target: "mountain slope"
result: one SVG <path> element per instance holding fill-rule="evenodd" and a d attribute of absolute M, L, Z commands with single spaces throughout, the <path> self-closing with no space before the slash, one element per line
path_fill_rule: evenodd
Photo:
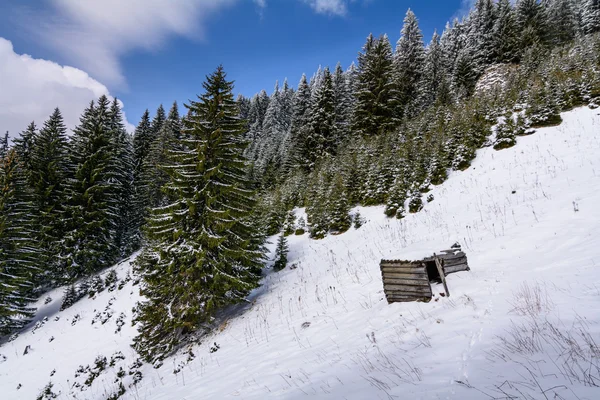
<path fill-rule="evenodd" d="M 600 116 L 597 110 L 582 108 L 562 114 L 563 125 L 540 129 L 534 135 L 519 138 L 517 146 L 497 152 L 491 148 L 481 149 L 469 170 L 452 174 L 448 181 L 431 191 L 435 199 L 420 212 L 401 221 L 385 219 L 382 207 L 360 208 L 360 214 L 369 221 L 359 229 L 318 241 L 308 239 L 308 235 L 290 237 L 289 267 L 278 274 L 269 271 L 245 310 L 232 317 L 200 345 L 169 359 L 159 368 L 135 365 L 136 356 L 129 346 L 136 329 L 131 326 L 131 309 L 139 297 L 132 280 L 120 290 L 103 292 L 59 313 L 60 293 L 50 293 L 54 300 L 39 311 L 49 318 L 44 325 L 0 346 L 0 387 L 6 399 L 34 399 L 50 380 L 59 398 L 102 399 L 118 392 L 120 380 L 127 391 L 122 398 L 143 399 L 253 399 L 276 398 L 387 399 L 394 398 L 447 399 L 503 398 L 512 395 L 522 398 L 564 398 L 595 399 L 600 381 L 600 335 L 600 207 Z M 450 298 L 438 296 L 443 287 L 434 286 L 435 300 L 429 303 L 386 304 L 378 265 L 381 258 L 419 259 L 459 241 L 468 255 L 471 271 L 448 276 Z M 83 381 L 96 374 L 93 365 L 98 354 L 110 358 L 119 350 L 125 358 L 101 371 L 88 388 Z M 112 316 L 103 326 L 102 313 L 112 297 Z M 129 261 L 115 267 L 121 279 L 128 273 Z M 123 330 L 114 334 L 119 313 L 125 313 Z M 75 379 L 78 365 L 91 366 Z M 121 366 L 126 374 L 122 379 L 116 375 Z M 22 354 L 28 344 L 32 348 L 26 356 Z M 92 320 L 99 311 L 101 315 L 92 326 Z M 132 385 L 141 372 L 143 380 Z"/>

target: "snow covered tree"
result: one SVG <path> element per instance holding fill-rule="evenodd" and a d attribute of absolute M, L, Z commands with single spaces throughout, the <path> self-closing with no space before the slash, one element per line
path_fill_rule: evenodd
<path fill-rule="evenodd" d="M 333 155 L 337 147 L 337 142 L 335 126 L 336 119 L 335 106 L 335 96 L 332 76 L 328 67 L 323 70 L 323 77 L 319 86 L 315 89 L 314 102 L 312 106 L 310 125 L 311 129 L 309 135 L 313 136 L 308 141 L 310 145 L 303 149 L 304 152 L 309 152 L 305 156 L 309 163 L 308 165 L 309 169 L 313 167 L 316 159 L 326 154 Z M 312 154 L 317 157 L 311 157 Z"/>
<path fill-rule="evenodd" d="M 510 0 L 499 0 L 496 7 L 496 18 L 493 29 L 493 46 L 496 62 L 510 63 L 517 61 L 519 57 L 519 35 L 517 21 Z"/>
<path fill-rule="evenodd" d="M 79 125 L 74 130 L 71 154 L 71 162 L 75 169 L 75 173 L 70 193 L 69 208 L 70 225 L 62 250 L 67 263 L 67 279 L 71 280 L 94 273 L 115 262 L 118 251 L 115 241 L 116 221 L 118 214 L 118 201 L 114 194 L 119 186 L 114 177 L 114 160 L 112 152 L 110 102 L 106 96 L 101 96 L 96 105 L 92 103 L 84 112 Z"/>
<path fill-rule="evenodd" d="M 515 13 L 519 34 L 520 32 L 521 51 L 533 45 L 546 42 L 547 28 L 547 23 L 546 14 L 543 6 L 536 0 L 517 0 L 515 6 Z"/>
<path fill-rule="evenodd" d="M 423 73 L 425 58 L 425 52 L 422 33 L 419 27 L 417 18 L 413 12 L 409 8 L 404 19 L 404 23 L 394 56 L 394 65 L 396 70 L 398 94 L 400 102 L 400 107 L 410 106 L 415 101 L 420 80 Z"/>
<path fill-rule="evenodd" d="M 384 35 L 376 40 L 371 34 L 358 57 L 358 66 L 357 89 L 355 94 L 356 102 L 352 127 L 355 132 L 363 136 L 371 136 L 394 129 L 400 123 L 397 117 L 398 105 L 398 93 L 396 89 L 395 70 L 393 63 L 392 49 L 388 37 Z"/>
<path fill-rule="evenodd" d="M 32 185 L 32 173 L 34 168 L 32 164 L 32 154 L 38 134 L 38 130 L 34 122 L 31 122 L 28 126 L 25 131 L 21 132 L 19 136 L 14 139 L 14 146 L 22 169 L 26 176 L 28 184 Z"/>
<path fill-rule="evenodd" d="M 351 118 L 352 104 L 351 93 L 347 77 L 342 68 L 340 63 L 338 63 L 333 76 L 333 84 L 334 98 L 335 114 L 334 135 L 335 139 L 338 144 L 343 142 L 348 138 Z"/>
<path fill-rule="evenodd" d="M 289 169 L 295 166 L 302 165 L 303 156 L 302 152 L 306 145 L 305 143 L 308 137 L 308 131 L 310 127 L 311 95 L 311 91 L 305 74 L 303 74 L 299 83 L 298 88 L 294 95 L 293 104 L 293 112 L 291 120 L 290 137 L 290 149 L 284 162 L 285 168 Z"/>
<path fill-rule="evenodd" d="M 583 2 L 581 19 L 582 23 L 583 32 L 586 34 L 591 34 L 600 31 L 600 0 L 584 0 Z"/>
<path fill-rule="evenodd" d="M 467 49 L 464 49 L 459 52 L 455 62 L 451 85 L 453 91 L 456 97 L 460 99 L 468 97 L 473 93 L 477 80 L 477 76 L 472 58 Z"/>
<path fill-rule="evenodd" d="M 423 207 L 422 197 L 421 193 L 417 187 L 413 187 L 413 188 L 410 192 L 409 205 L 408 203 L 410 213 L 416 213 L 420 211 Z"/>
<path fill-rule="evenodd" d="M 406 185 L 403 179 L 399 178 L 394 185 L 389 195 L 384 212 L 386 216 L 391 217 L 396 217 L 399 219 L 403 218 L 405 215 L 404 205 L 407 197 L 407 192 Z"/>
<path fill-rule="evenodd" d="M 0 161 L 0 311 L 0 336 L 8 334 L 23 327 L 33 315 L 34 310 L 27 305 L 32 301 L 31 294 L 34 288 L 33 278 L 39 267 L 37 244 L 35 240 L 33 206 L 23 167 L 19 164 L 17 152 L 11 148 Z"/>
<path fill-rule="evenodd" d="M 340 176 L 336 176 L 334 180 L 328 196 L 328 204 L 330 218 L 329 219 L 329 230 L 336 234 L 342 233 L 348 230 L 351 226 L 352 221 L 349 213 L 351 208 L 347 197 L 346 189 Z"/>
<path fill-rule="evenodd" d="M 422 107 L 426 107 L 433 104 L 438 101 L 442 104 L 449 103 L 449 83 L 445 67 L 446 63 L 444 57 L 444 53 L 440 43 L 440 38 L 436 31 L 427 49 L 425 59 L 422 78 L 419 88 L 419 102 Z"/>
<path fill-rule="evenodd" d="M 169 152 L 169 162 L 165 169 L 171 178 L 163 190 L 169 193 L 170 203 L 152 210 L 147 229 L 150 245 L 140 257 L 137 267 L 144 281 L 141 293 L 148 299 L 139 305 L 137 319 L 141 322 L 139 335 L 135 340 L 135 348 L 149 361 L 161 360 L 186 336 L 211 323 L 217 310 L 227 305 L 243 301 L 249 292 L 257 286 L 264 253 L 261 246 L 254 240 L 258 236 L 247 220 L 255 201 L 246 178 L 246 161 L 242 154 L 246 146 L 244 138 L 244 122 L 238 118 L 239 112 L 232 93 L 234 83 L 227 81 L 222 66 L 206 78 L 204 85 L 205 93 L 188 105 L 189 112 L 184 122 L 184 150 Z"/>
<path fill-rule="evenodd" d="M 559 45 L 574 39 L 579 29 L 577 13 L 575 6 L 572 0 L 553 0 L 549 2 L 548 7 L 545 12 L 547 16 L 547 24 L 552 28 L 548 30 L 549 40 L 555 45 Z"/>
<path fill-rule="evenodd" d="M 279 236 L 277 243 L 274 263 L 272 268 L 276 271 L 280 271 L 284 269 L 287 265 L 288 260 L 287 257 L 289 249 L 286 237 L 283 234 Z"/>
<path fill-rule="evenodd" d="M 135 175 L 134 171 L 135 165 L 133 145 L 130 136 L 126 131 L 123 119 L 123 115 L 118 101 L 115 97 L 112 103 L 108 115 L 109 119 L 107 127 L 110 136 L 111 170 L 111 175 L 108 179 L 112 184 L 111 196 L 116 206 L 116 215 L 112 217 L 115 231 L 115 244 L 121 257 L 126 256 L 139 246 L 139 232 L 132 222 L 132 217 L 136 214 L 133 210 L 135 189 L 134 184 Z"/>
<path fill-rule="evenodd" d="M 66 133 L 66 127 L 59 109 L 57 108 L 45 123 L 34 143 L 31 154 L 33 195 L 37 216 L 38 235 L 40 243 L 42 260 L 46 266 L 44 276 L 54 282 L 65 275 L 64 266 L 60 257 L 63 240 L 68 225 L 66 209 L 70 191 L 70 180 L 73 174 L 73 169 L 69 157 L 69 148 Z"/>
<path fill-rule="evenodd" d="M 493 0 L 477 0 L 469 15 L 468 20 L 467 45 L 472 51 L 472 57 L 475 67 L 479 73 L 483 72 L 483 68 L 494 61 L 494 28 L 496 15 L 495 14 L 495 8 Z"/>

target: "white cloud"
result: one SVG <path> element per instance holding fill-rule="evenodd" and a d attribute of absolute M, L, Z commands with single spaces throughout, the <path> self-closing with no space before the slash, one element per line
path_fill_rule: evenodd
<path fill-rule="evenodd" d="M 0 78 L 2 82 L 0 93 L 0 130 L 2 134 L 8 130 L 12 138 L 16 137 L 32 120 L 40 127 L 56 107 L 60 108 L 67 126 L 71 129 L 77 125 L 80 115 L 89 102 L 101 96 L 110 94 L 107 87 L 89 76 L 86 72 L 76 68 L 65 66 L 43 59 L 35 59 L 28 55 L 15 53 L 12 43 L 0 36 Z M 128 123 L 128 130 L 132 130 L 132 126 Z"/>
<path fill-rule="evenodd" d="M 322 14 L 327 14 L 331 15 L 344 16 L 347 14 L 347 0 L 303 0 L 307 3 L 313 8 L 315 12 Z"/>
<path fill-rule="evenodd" d="M 151 51 L 160 48 L 170 36 L 177 35 L 198 38 L 204 37 L 202 27 L 208 16 L 225 6 L 235 3 L 237 0 L 69 0 L 50 0 L 54 8 L 54 15 L 50 17 L 48 15 L 40 16 L 39 21 L 27 21 L 27 26 L 32 27 L 42 41 L 61 53 L 70 63 L 87 71 L 93 76 L 111 85 L 126 86 L 119 58 L 134 49 Z"/>
<path fill-rule="evenodd" d="M 266 8 L 267 2 L 266 4 L 266 0 L 253 0 L 254 3 L 260 8 Z"/>

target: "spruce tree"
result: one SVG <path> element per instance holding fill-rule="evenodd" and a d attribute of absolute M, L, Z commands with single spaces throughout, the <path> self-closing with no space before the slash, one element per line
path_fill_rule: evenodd
<path fill-rule="evenodd" d="M 352 107 L 352 102 L 348 79 L 342 68 L 340 63 L 338 63 L 335 70 L 333 77 L 334 102 L 335 114 L 334 135 L 336 142 L 343 143 L 347 138 L 349 134 L 350 123 Z"/>
<path fill-rule="evenodd" d="M 363 136 L 371 136 L 392 130 L 400 123 L 397 114 L 399 104 L 391 45 L 386 35 L 376 39 L 370 34 L 358 58 L 357 90 L 355 94 L 356 102 L 353 123 L 353 130 Z"/>
<path fill-rule="evenodd" d="M 19 136 L 14 141 L 14 145 L 20 164 L 23 169 L 27 179 L 28 184 L 32 185 L 32 173 L 34 168 L 32 164 L 32 154 L 38 134 L 38 130 L 34 122 L 31 122 L 28 126 L 25 131 L 21 132 Z"/>
<path fill-rule="evenodd" d="M 517 23 L 513 8 L 511 4 L 510 0 L 501 0 L 497 3 L 496 10 L 496 18 L 493 30 L 493 45 L 496 62 L 510 63 L 515 62 L 519 59 L 519 35 Z"/>
<path fill-rule="evenodd" d="M 578 19 L 574 5 L 571 0 L 552 0 L 549 3 L 545 12 L 547 16 L 548 25 L 553 28 L 548 30 L 549 39 L 553 45 L 559 45 L 574 39 L 578 30 Z"/>
<path fill-rule="evenodd" d="M 425 52 L 423 40 L 423 36 L 419 27 L 417 18 L 410 8 L 406 13 L 400 39 L 397 44 L 396 52 L 394 56 L 394 63 L 396 69 L 398 92 L 401 107 L 409 106 L 415 100 L 419 84 L 423 71 L 425 60 Z"/>
<path fill-rule="evenodd" d="M 323 77 L 315 92 L 310 121 L 310 130 L 308 144 L 303 150 L 306 161 L 305 167 L 312 169 L 316 160 L 326 154 L 333 155 L 337 147 L 337 142 L 335 126 L 336 115 L 335 112 L 335 96 L 332 76 L 328 67 L 323 70 Z"/>
<path fill-rule="evenodd" d="M 290 135 L 290 150 L 284 162 L 285 169 L 290 169 L 296 166 L 303 165 L 303 156 L 302 151 L 306 146 L 306 142 L 308 135 L 311 106 L 311 91 L 305 74 L 303 74 L 298 85 L 298 90 L 295 92 L 293 102 L 293 112 L 291 120 Z"/>
<path fill-rule="evenodd" d="M 0 336 L 6 335 L 23 327 L 33 315 L 34 310 L 27 305 L 33 300 L 31 295 L 34 289 L 34 275 L 38 272 L 39 264 L 37 242 L 35 241 L 33 203 L 23 167 L 19 162 L 17 152 L 11 148 L 0 161 L 0 312 Z"/>
<path fill-rule="evenodd" d="M 31 159 L 32 169 L 32 185 L 34 193 L 34 203 L 38 214 L 36 223 L 45 267 L 45 279 L 55 283 L 65 276 L 64 265 L 60 257 L 64 237 L 67 232 L 66 228 L 69 224 L 66 209 L 70 191 L 70 181 L 73 177 L 73 169 L 69 157 L 69 148 L 66 134 L 67 130 L 60 110 L 57 108 L 45 123 L 34 143 Z"/>
<path fill-rule="evenodd" d="M 84 112 L 79 126 L 74 129 L 71 161 L 75 169 L 74 177 L 71 189 L 68 212 L 71 224 L 69 231 L 65 236 L 64 254 L 67 264 L 67 278 L 71 280 L 97 272 L 102 268 L 112 264 L 116 259 L 118 251 L 115 241 L 116 229 L 116 218 L 118 214 L 118 200 L 115 195 L 119 185 L 114 178 L 114 161 L 112 149 L 110 102 L 106 96 L 101 96 L 96 104 L 92 103 Z"/>
<path fill-rule="evenodd" d="M 279 236 L 276 248 L 275 258 L 273 268 L 276 271 L 280 271 L 284 269 L 287 265 L 288 260 L 287 257 L 289 249 L 286 237 L 283 234 Z"/>
<path fill-rule="evenodd" d="M 440 37 L 435 31 L 433 37 L 427 49 L 424 65 L 422 79 L 419 88 L 419 102 L 422 107 L 426 107 L 437 102 L 444 104 L 449 102 L 449 83 L 445 68 L 444 52 L 440 44 Z"/>
<path fill-rule="evenodd" d="M 584 0 L 582 8 L 582 14 L 581 16 L 583 32 L 586 34 L 591 34 L 600 31 L 600 0 Z"/>
<path fill-rule="evenodd" d="M 482 74 L 484 67 L 494 61 L 494 28 L 496 16 L 493 0 L 477 0 L 469 16 L 468 23 L 467 44 L 472 50 L 472 58 L 478 72 Z"/>
<path fill-rule="evenodd" d="M 228 81 L 221 66 L 202 84 L 206 92 L 188 105 L 189 113 L 184 122 L 184 149 L 170 152 L 169 163 L 165 168 L 171 178 L 164 188 L 172 202 L 152 211 L 147 228 L 150 244 L 138 261 L 138 269 L 145 281 L 141 293 L 147 300 L 139 306 L 140 335 L 135 339 L 135 348 L 149 361 L 160 359 L 170 352 L 184 337 L 211 323 L 217 310 L 227 305 L 243 301 L 249 292 L 257 286 L 264 254 L 261 245 L 255 242 L 257 235 L 247 221 L 254 204 L 254 197 L 246 177 L 246 161 L 242 155 L 246 145 L 244 138 L 244 122 L 238 118 L 239 112 L 232 93 L 233 83 Z"/>

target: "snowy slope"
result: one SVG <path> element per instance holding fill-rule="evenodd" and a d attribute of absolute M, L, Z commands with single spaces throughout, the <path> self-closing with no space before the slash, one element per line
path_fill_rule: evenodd
<path fill-rule="evenodd" d="M 131 281 L 120 291 L 98 293 L 95 299 L 85 299 L 64 312 L 56 312 L 60 294 L 50 294 L 55 300 L 41 310 L 50 318 L 40 329 L 23 333 L 0 350 L 0 398 L 5 399 L 34 399 L 50 380 L 59 398 L 104 399 L 118 390 L 117 370 L 122 367 L 126 399 L 293 399 L 300 398 L 349 399 L 445 399 L 524 398 L 600 399 L 600 306 L 600 114 L 585 107 L 563 114 L 564 123 L 557 127 L 540 129 L 534 135 L 520 138 L 516 147 L 498 152 L 490 148 L 481 149 L 469 170 L 452 174 L 447 182 L 431 191 L 435 198 L 424 210 L 401 221 L 385 219 L 381 207 L 359 208 L 368 221 L 362 228 L 318 241 L 309 240 L 307 235 L 290 237 L 290 267 L 279 273 L 268 272 L 262 287 L 255 291 L 246 310 L 230 318 L 205 342 L 168 360 L 159 368 L 133 365 L 136 357 L 129 345 L 136 330 L 130 324 L 131 310 L 139 294 Z M 438 296 L 430 303 L 386 304 L 378 265 L 381 258 L 419 259 L 459 241 L 468 255 L 471 271 L 448 276 L 450 298 Z M 93 371 L 74 376 L 79 364 L 92 366 L 98 354 L 109 358 L 120 350 L 125 358 L 100 373 L 88 388 L 83 382 Z M 96 314 L 103 311 L 113 296 L 112 317 L 104 324 L 91 322 Z M 127 314 L 121 333 L 114 334 L 119 313 Z M 115 268 L 122 279 L 130 267 L 127 261 Z M 441 286 L 433 288 L 436 295 L 444 290 Z M 140 372 L 144 379 L 132 385 Z M 23 355 L 25 346 L 31 345 L 29 354 Z M 72 386 L 78 381 L 85 390 Z M 76 313 L 81 318 L 72 326 Z"/>

